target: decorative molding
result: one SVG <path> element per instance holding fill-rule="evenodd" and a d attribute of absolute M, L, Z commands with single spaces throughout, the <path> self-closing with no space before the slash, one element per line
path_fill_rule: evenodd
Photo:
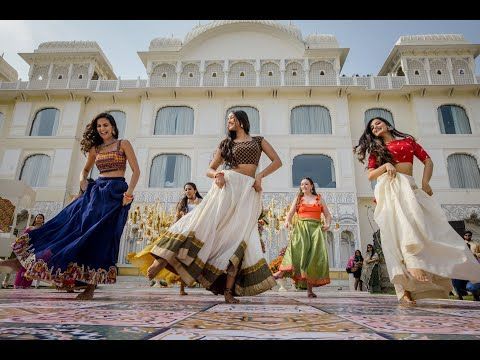
<path fill-rule="evenodd" d="M 465 220 L 470 218 L 472 214 L 477 214 L 475 215 L 480 216 L 480 205 L 473 205 L 475 204 L 468 205 L 458 204 L 460 205 L 448 204 L 442 204 L 441 207 L 445 212 L 448 221 L 458 221 Z"/>

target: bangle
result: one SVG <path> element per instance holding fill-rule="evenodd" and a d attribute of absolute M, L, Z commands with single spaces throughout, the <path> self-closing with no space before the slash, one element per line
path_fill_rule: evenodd
<path fill-rule="evenodd" d="M 123 195 L 126 199 L 131 200 L 135 199 L 134 198 L 134 196 L 132 195 L 130 195 L 126 193 L 123 194 Z"/>
<path fill-rule="evenodd" d="M 215 178 L 220 175 L 224 176 L 224 173 L 222 172 L 218 172 L 220 173 L 216 173 L 214 177 Z"/>

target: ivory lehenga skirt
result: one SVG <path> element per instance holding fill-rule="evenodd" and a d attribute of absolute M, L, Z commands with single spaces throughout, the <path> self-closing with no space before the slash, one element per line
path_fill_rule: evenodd
<path fill-rule="evenodd" d="M 404 295 L 404 291 L 410 291 L 413 299 L 430 298 L 447 298 L 452 288 L 451 278 L 470 280 L 474 282 L 480 282 L 480 265 L 466 245 L 460 235 L 449 225 L 445 213 L 437 202 L 416 185 L 413 177 L 398 172 L 396 176 L 392 181 L 385 173 L 379 177 L 374 191 L 377 204 L 374 214 L 374 218 L 380 229 L 382 248 L 390 279 L 394 285 L 399 299 Z M 422 269 L 428 273 L 432 281 L 426 282 L 420 282 L 413 278 L 407 270 L 411 268 Z"/>
<path fill-rule="evenodd" d="M 257 193 L 252 186 L 254 182 L 254 178 L 229 170 L 224 171 L 225 185 L 221 190 L 214 182 L 207 195 L 194 211 L 185 215 L 140 252 L 129 257 L 130 262 L 144 274 L 155 259 L 153 254 L 168 261 L 167 269 L 176 272 L 187 285 L 192 285 L 195 281 L 216 294 L 223 294 L 228 266 L 231 263 L 238 269 L 233 290 L 235 295 L 242 296 L 256 295 L 274 287 L 276 282 L 263 255 L 258 230 L 258 219 L 261 212 L 261 193 Z"/>

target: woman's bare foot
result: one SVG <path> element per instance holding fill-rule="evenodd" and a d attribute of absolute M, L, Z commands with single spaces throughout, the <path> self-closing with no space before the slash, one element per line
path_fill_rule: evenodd
<path fill-rule="evenodd" d="M 89 284 L 83 292 L 77 295 L 76 299 L 79 300 L 92 300 L 95 288 L 95 285 L 93 285 Z"/>
<path fill-rule="evenodd" d="M 411 268 L 413 269 L 407 269 L 411 276 L 415 278 L 418 281 L 422 282 L 426 282 L 430 281 L 430 277 L 429 277 L 428 273 L 421 269 L 415 269 Z"/>
<path fill-rule="evenodd" d="M 13 273 L 14 272 L 17 271 L 21 268 L 21 264 L 19 260 L 15 258 L 16 259 L 11 259 L 0 261 L 0 267 L 7 267 L 11 269 Z"/>
<path fill-rule="evenodd" d="M 308 298 L 317 298 L 317 295 L 315 293 L 311 292 L 310 291 L 307 295 Z"/>
<path fill-rule="evenodd" d="M 184 288 L 185 286 L 183 282 L 181 282 L 180 289 L 180 296 L 184 296 L 189 294 L 187 293 L 186 293 Z"/>
<path fill-rule="evenodd" d="M 151 266 L 147 269 L 147 275 L 149 279 L 149 280 L 153 280 L 153 279 L 164 266 L 164 264 L 165 260 L 161 259 L 155 259 Z"/>
<path fill-rule="evenodd" d="M 232 290 L 230 289 L 225 289 L 224 293 L 225 301 L 226 303 L 235 304 L 241 302 L 238 299 L 234 298 L 232 294 Z"/>
<path fill-rule="evenodd" d="M 283 278 L 284 272 L 282 271 L 277 271 L 277 272 L 273 274 L 273 276 L 275 279 L 279 279 Z"/>
<path fill-rule="evenodd" d="M 402 297 L 399 301 L 400 305 L 404 305 L 409 306 L 416 305 L 416 301 L 412 299 L 411 294 L 409 291 L 405 291 L 403 296 Z"/>

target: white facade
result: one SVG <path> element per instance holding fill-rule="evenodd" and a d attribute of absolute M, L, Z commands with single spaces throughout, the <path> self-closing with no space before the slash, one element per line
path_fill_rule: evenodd
<path fill-rule="evenodd" d="M 101 49 L 94 42 L 55 42 L 42 44 L 32 53 L 20 54 L 31 66 L 29 82 L 5 79 L 0 85 L 0 179 L 19 179 L 29 155 L 42 154 L 50 158 L 47 179 L 38 179 L 36 211 L 42 211 L 49 218 L 59 211 L 78 190 L 78 178 L 85 161 L 78 146 L 85 126 L 96 114 L 106 111 L 120 111 L 126 114 L 125 137 L 133 143 L 142 173 L 135 192 L 137 202 L 163 201 L 171 204 L 178 200 L 179 188 L 151 188 L 149 184 L 152 162 L 160 154 L 181 154 L 189 156 L 191 166 L 188 179 L 196 183 L 202 193 L 208 191 L 211 181 L 205 174 L 213 152 L 225 133 L 226 110 L 235 106 L 248 106 L 258 110 L 260 131 L 279 153 L 284 167 L 264 180 L 264 202 L 266 206 L 272 199 L 286 206 L 298 189 L 293 184 L 293 163 L 296 156 L 308 154 L 326 155 L 333 165 L 331 186 L 317 189 L 326 198 L 338 227 L 329 234 L 333 268 L 343 268 L 352 248 L 365 249 L 376 229 L 371 216 L 373 193 L 364 168 L 353 156 L 352 149 L 364 131 L 364 112 L 375 107 L 390 111 L 397 128 L 416 137 L 432 157 L 435 167 L 431 183 L 436 198 L 445 208 L 449 220 L 464 220 L 473 213 L 480 214 L 480 188 L 452 188 L 447 167 L 447 156 L 459 153 L 472 155 L 478 168 L 480 156 L 480 89 L 473 59 L 480 53 L 480 46 L 467 43 L 461 35 L 426 35 L 400 38 L 377 77 L 344 77 L 339 75 L 349 49 L 340 48 L 334 36 L 316 34 L 303 37 L 296 27 L 269 21 L 240 20 L 236 21 L 217 21 L 194 28 L 183 40 L 166 38 L 152 39 L 149 50 L 138 53 L 147 70 L 148 78 L 127 80 L 117 78 Z M 181 106 L 193 109 L 193 133 L 173 135 L 154 135 L 156 119 L 160 109 Z M 292 134 L 292 109 L 314 105 L 330 118 L 331 133 Z M 443 105 L 454 105 L 463 108 L 468 118 L 471 134 L 441 134 L 437 109 Z M 35 123 L 43 110 L 52 108 L 51 123 L 39 128 Z M 280 241 L 274 240 L 268 258 L 275 257 L 279 246 L 286 242 L 284 233 Z M 420 183 L 423 166 L 415 159 L 415 177 Z M 269 160 L 262 154 L 261 167 L 267 166 Z M 40 135 L 50 131 L 53 135 Z"/>

